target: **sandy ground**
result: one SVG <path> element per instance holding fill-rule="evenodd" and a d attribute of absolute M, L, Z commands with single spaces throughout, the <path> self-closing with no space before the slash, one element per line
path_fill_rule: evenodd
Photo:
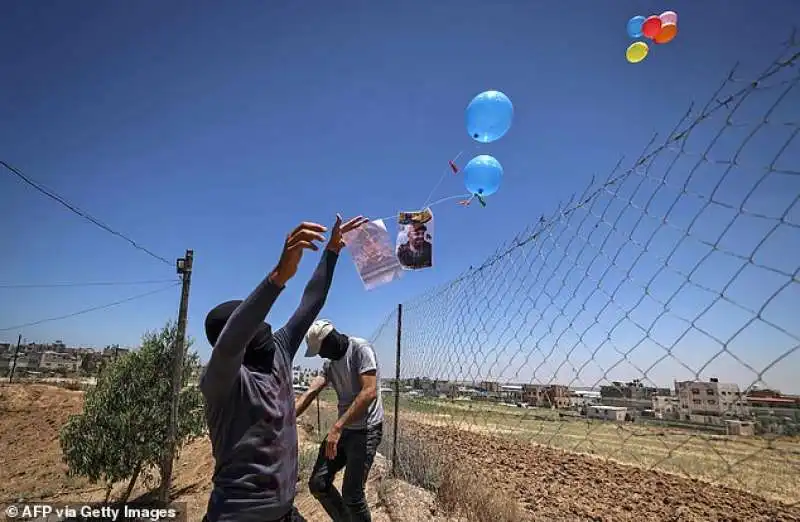
<path fill-rule="evenodd" d="M 523 442 L 450 428 L 403 421 L 403 432 L 442 449 L 439 453 L 468 469 L 480 472 L 482 480 L 496 484 L 508 497 L 524 506 L 531 520 L 660 521 L 800 521 L 800 506 L 788 506 L 739 491 L 654 471 L 649 471 Z M 67 477 L 59 446 L 58 433 L 70 414 L 79 412 L 82 405 L 82 393 L 45 385 L 0 385 L 0 504 L 24 500 L 71 502 L 101 501 L 105 495 L 104 488 L 88 484 L 85 480 Z M 404 522 L 445 521 L 437 511 L 432 495 L 410 485 L 386 478 L 386 460 L 379 456 L 366 488 L 376 522 L 399 521 Z M 204 438 L 185 447 L 175 468 L 173 495 L 176 501 L 186 502 L 190 521 L 200 521 L 208 498 L 213 461 L 208 440 Z M 302 486 L 296 503 L 310 522 L 329 520 L 327 516 Z M 301 451 L 314 451 L 316 446 L 307 430 L 300 430 Z M 146 485 L 140 482 L 134 491 L 133 498 L 147 493 Z M 115 495 L 123 491 L 124 483 L 115 487 Z"/>
<path fill-rule="evenodd" d="M 102 501 L 105 495 L 105 487 L 90 484 L 84 479 L 68 477 L 60 455 L 59 430 L 71 415 L 82 411 L 83 393 L 46 385 L 30 385 L 0 385 L 0 504 L 25 501 L 37 501 L 72 503 Z M 433 503 L 430 493 L 405 485 L 396 486 L 395 481 L 386 480 L 392 487 L 383 487 L 384 492 L 392 493 L 379 501 L 378 492 L 386 474 L 387 467 L 385 459 L 379 455 L 369 479 L 367 490 L 374 522 L 402 521 L 415 522 L 435 519 L 431 514 Z M 194 522 L 202 519 L 210 492 L 210 480 L 214 465 L 208 438 L 202 438 L 184 448 L 175 466 L 172 495 L 174 501 L 186 503 L 189 522 Z M 330 520 L 302 483 L 295 503 L 309 522 L 321 522 Z M 307 448 L 315 451 L 317 447 L 306 430 L 300 429 L 299 434 L 301 449 Z M 149 490 L 141 479 L 132 493 L 131 500 L 146 495 Z M 124 492 L 126 484 L 118 484 L 114 489 L 114 497 Z M 389 516 L 389 511 L 402 512 L 404 516 Z M 341 487 L 341 475 L 336 484 Z"/>

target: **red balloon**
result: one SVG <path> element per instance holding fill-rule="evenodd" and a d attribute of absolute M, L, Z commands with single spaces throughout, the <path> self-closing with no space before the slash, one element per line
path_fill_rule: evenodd
<path fill-rule="evenodd" d="M 662 25 L 661 19 L 657 16 L 653 15 L 646 19 L 642 26 L 642 35 L 648 38 L 652 39 L 656 37 L 659 33 L 661 29 Z"/>

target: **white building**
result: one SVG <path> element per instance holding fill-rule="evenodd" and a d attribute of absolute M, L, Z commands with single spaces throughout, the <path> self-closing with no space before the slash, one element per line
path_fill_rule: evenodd
<path fill-rule="evenodd" d="M 518 402 L 522 401 L 523 391 L 523 386 L 519 385 L 514 385 L 509 384 L 500 386 L 500 395 L 501 399 L 507 401 Z"/>
<path fill-rule="evenodd" d="M 708 382 L 696 381 L 675 381 L 675 389 L 678 400 L 678 407 L 681 419 L 690 420 L 694 417 L 708 417 L 740 414 L 742 406 L 740 389 L 738 385 L 733 383 L 721 383 L 715 378 L 711 378 Z"/>
<path fill-rule="evenodd" d="M 587 407 L 587 417 L 590 418 L 621 422 L 625 421 L 625 417 L 627 412 L 627 408 L 616 406 L 594 405 Z"/>
<path fill-rule="evenodd" d="M 572 390 L 570 397 L 569 395 L 570 406 L 575 407 L 582 407 L 601 403 L 601 394 L 599 391 L 585 390 Z"/>

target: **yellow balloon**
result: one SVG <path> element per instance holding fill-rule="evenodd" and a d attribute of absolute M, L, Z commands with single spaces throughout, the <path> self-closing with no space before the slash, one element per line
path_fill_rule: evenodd
<path fill-rule="evenodd" d="M 626 54 L 626 58 L 629 63 L 638 63 L 645 59 L 649 51 L 648 45 L 644 42 L 633 42 L 627 49 Z"/>

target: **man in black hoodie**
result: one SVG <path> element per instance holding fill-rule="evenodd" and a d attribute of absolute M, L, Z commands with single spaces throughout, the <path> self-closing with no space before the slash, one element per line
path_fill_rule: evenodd
<path fill-rule="evenodd" d="M 204 520 L 208 522 L 288 522 L 302 519 L 293 506 L 296 489 L 298 467 L 296 419 L 292 381 L 292 362 L 305 334 L 323 307 L 330 287 L 338 254 L 344 246 L 343 235 L 369 221 L 360 216 L 343 224 L 338 214 L 336 222 L 320 262 L 305 289 L 299 307 L 283 327 L 273 333 L 265 319 L 277 297 L 296 272 L 304 250 L 318 250 L 317 241 L 324 241 L 326 227 L 313 223 L 301 223 L 286 239 L 278 264 L 244 301 L 231 301 L 221 304 L 208 313 L 205 323 L 206 336 L 213 348 L 210 360 L 200 380 L 200 387 L 206 402 L 206 415 L 215 463 L 212 491 Z"/>

